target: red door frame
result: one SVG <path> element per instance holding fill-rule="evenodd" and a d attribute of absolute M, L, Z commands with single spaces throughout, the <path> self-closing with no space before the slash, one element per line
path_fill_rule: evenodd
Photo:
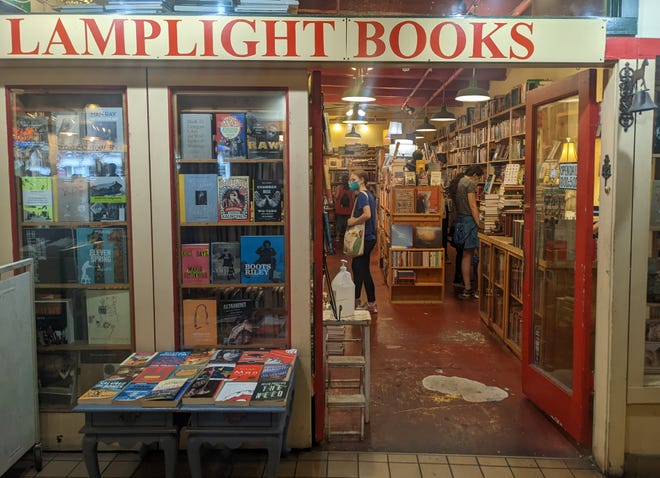
<path fill-rule="evenodd" d="M 594 244 L 592 225 L 593 215 L 595 133 L 598 122 L 598 106 L 595 100 L 596 82 L 596 70 L 588 70 L 529 92 L 526 99 L 526 131 L 528 154 L 526 164 L 525 196 L 529 205 L 525 214 L 525 224 L 529 225 L 524 232 L 525 265 L 523 307 L 522 368 L 522 384 L 524 393 L 579 443 L 589 446 L 592 435 L 592 395 L 593 389 L 592 338 L 592 291 Z M 540 106 L 574 94 L 579 96 L 579 112 L 578 173 L 574 299 L 572 391 L 568 391 L 545 376 L 533 363 L 533 287 L 535 266 L 534 247 L 534 230 L 536 151 L 536 109 Z"/>

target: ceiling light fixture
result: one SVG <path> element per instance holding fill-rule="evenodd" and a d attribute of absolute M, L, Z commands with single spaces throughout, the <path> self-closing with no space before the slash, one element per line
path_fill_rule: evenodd
<path fill-rule="evenodd" d="M 376 99 L 364 85 L 364 73 L 363 69 L 358 69 L 358 73 L 355 77 L 355 84 L 344 92 L 341 99 L 344 101 L 356 103 L 366 103 L 375 101 Z"/>
<path fill-rule="evenodd" d="M 443 89 L 443 100 L 440 111 L 438 111 L 434 116 L 433 114 L 429 121 L 436 122 L 452 122 L 457 120 L 454 114 L 448 111 L 445 102 L 445 93 Z"/>
<path fill-rule="evenodd" d="M 457 95 L 455 99 L 462 102 L 481 102 L 490 100 L 490 96 L 487 90 L 482 88 L 478 87 L 477 83 L 476 72 L 476 68 L 473 68 L 473 74 L 469 81 L 468 87 L 459 90 Z"/>
<path fill-rule="evenodd" d="M 346 118 L 342 123 L 349 124 L 366 124 L 369 122 L 365 118 L 366 112 L 360 108 L 356 103 L 346 113 Z"/>
<path fill-rule="evenodd" d="M 429 122 L 429 120 L 428 116 L 425 116 L 424 121 L 423 123 L 419 125 L 415 128 L 415 132 L 434 132 L 436 131 L 436 127 Z"/>
<path fill-rule="evenodd" d="M 355 131 L 355 125 L 352 125 L 351 129 L 347 134 L 346 132 L 345 138 L 350 139 L 361 139 L 361 135 Z"/>

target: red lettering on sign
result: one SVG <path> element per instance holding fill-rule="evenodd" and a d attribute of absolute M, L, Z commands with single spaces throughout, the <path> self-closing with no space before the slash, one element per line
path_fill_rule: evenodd
<path fill-rule="evenodd" d="M 114 38 L 115 48 L 112 56 L 123 56 L 127 55 L 125 40 L 125 19 L 116 19 L 112 21 L 106 36 L 103 36 L 96 21 L 92 19 L 82 19 L 84 24 L 85 38 L 85 49 L 82 55 L 93 55 L 94 53 L 90 52 L 90 34 L 93 41 L 102 56 L 108 47 L 110 39 L 114 32 Z"/>
<path fill-rule="evenodd" d="M 310 56 L 315 57 L 327 57 L 325 50 L 324 26 L 327 25 L 331 26 L 332 30 L 335 30 L 335 25 L 334 21 L 303 21 L 303 32 L 307 26 L 312 25 L 314 32 L 314 53 Z"/>
<path fill-rule="evenodd" d="M 52 55 L 51 48 L 52 47 L 57 45 L 61 45 L 64 49 L 64 55 L 70 56 L 71 55 L 78 55 L 68 34 L 65 28 L 60 19 L 58 19 L 50 39 L 47 47 L 43 53 L 45 55 Z"/>
<path fill-rule="evenodd" d="M 531 36 L 533 33 L 533 24 L 520 22 L 514 25 L 511 32 L 511 39 L 526 50 L 526 54 L 520 55 L 515 53 L 513 47 L 510 47 L 510 52 L 509 54 L 510 58 L 521 59 L 525 60 L 530 58 L 534 52 L 535 48 L 532 40 L 519 31 L 520 29 L 525 28 Z"/>
<path fill-rule="evenodd" d="M 200 21 L 203 26 L 203 50 L 200 56 L 204 57 L 215 56 L 213 45 L 213 27 L 216 22 L 213 20 L 207 20 L 201 19 Z"/>
<path fill-rule="evenodd" d="M 21 44 L 21 32 L 20 23 L 25 19 L 21 18 L 10 18 L 6 19 L 10 22 L 10 42 L 11 46 L 10 55 L 25 55 L 36 54 L 39 50 L 40 43 L 37 43 L 35 48 L 31 51 L 23 51 Z"/>
<path fill-rule="evenodd" d="M 196 44 L 191 50 L 186 53 L 179 52 L 178 35 L 178 24 L 182 20 L 174 19 L 165 19 L 165 21 L 168 26 L 168 42 L 169 48 L 167 56 L 181 57 L 179 56 L 196 56 L 197 48 Z"/>
<path fill-rule="evenodd" d="M 356 58 L 367 57 L 377 57 L 383 55 L 385 51 L 385 44 L 381 38 L 384 33 L 384 28 L 382 24 L 370 21 L 356 21 L 358 29 L 358 46 Z M 374 46 L 374 52 L 371 54 L 368 53 L 368 42 L 373 42 Z M 368 36 L 368 30 L 369 26 L 373 26 L 373 34 Z"/>
<path fill-rule="evenodd" d="M 461 54 L 465 49 L 467 44 L 465 31 L 459 25 L 454 22 L 442 22 L 432 29 L 429 37 L 430 43 L 430 47 L 434 54 L 440 58 L 447 59 L 455 58 Z M 451 26 L 454 28 L 456 44 L 453 53 L 444 53 L 441 48 L 442 44 L 440 38 L 442 29 L 446 26 Z"/>
<path fill-rule="evenodd" d="M 263 56 L 266 57 L 275 57 L 279 56 L 290 57 L 295 57 L 299 56 L 296 50 L 296 25 L 297 21 L 292 21 L 288 20 L 283 22 L 286 26 L 286 35 L 282 36 L 277 36 L 275 32 L 275 27 L 277 23 L 281 23 L 283 21 L 275 20 L 264 20 L 263 22 L 266 27 L 266 51 Z M 277 40 L 284 40 L 286 44 L 286 55 L 279 55 L 276 53 L 275 42 Z"/>
<path fill-rule="evenodd" d="M 232 56 L 237 57 L 247 57 L 254 56 L 256 52 L 256 46 L 259 41 L 244 41 L 243 43 L 247 48 L 247 52 L 243 54 L 239 54 L 234 48 L 232 44 L 232 33 L 235 26 L 240 23 L 246 24 L 250 26 L 253 32 L 256 32 L 255 22 L 241 19 L 237 19 L 229 22 L 222 30 L 221 35 L 221 43 L 225 51 Z"/>
<path fill-rule="evenodd" d="M 472 58 L 485 58 L 482 50 L 482 46 L 486 46 L 491 54 L 490 58 L 505 58 L 505 56 L 495 43 L 491 37 L 499 30 L 507 24 L 496 22 L 494 30 L 484 36 L 484 30 L 485 23 L 481 23 L 474 22 L 472 24 L 474 28 L 473 51 Z"/>
<path fill-rule="evenodd" d="M 160 24 L 155 21 L 146 19 L 135 19 L 136 27 L 136 51 L 135 56 L 147 56 L 146 47 L 146 41 L 156 38 L 160 35 L 161 29 Z M 146 27 L 147 23 L 151 28 L 151 33 L 147 35 L 146 32 Z"/>
<path fill-rule="evenodd" d="M 424 49 L 426 42 L 426 35 L 424 29 L 417 22 L 409 21 L 403 21 L 394 26 L 389 37 L 391 46 L 393 53 L 402 58 L 413 58 L 419 55 Z M 412 54 L 406 55 L 401 51 L 400 44 L 401 31 L 404 25 L 412 25 L 415 31 L 416 42 L 416 46 Z"/>

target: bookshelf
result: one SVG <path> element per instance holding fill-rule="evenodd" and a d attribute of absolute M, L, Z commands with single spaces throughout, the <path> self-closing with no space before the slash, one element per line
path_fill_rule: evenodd
<path fill-rule="evenodd" d="M 172 93 L 174 149 L 172 164 L 177 188 L 175 222 L 177 280 L 176 285 L 181 348 L 216 347 L 286 348 L 289 322 L 288 304 L 287 214 L 287 143 L 286 92 L 281 90 L 233 91 L 217 89 L 202 92 L 181 90 Z"/>
<path fill-rule="evenodd" d="M 379 212 L 379 243 L 380 261 L 389 290 L 391 303 L 441 303 L 444 299 L 445 288 L 444 275 L 444 250 L 442 246 L 442 221 L 443 199 L 441 186 L 395 186 L 386 189 L 381 188 L 381 208 Z"/>
<path fill-rule="evenodd" d="M 495 236 L 479 233 L 480 247 L 479 252 L 480 256 L 478 277 L 480 294 L 479 305 L 479 313 L 482 320 L 520 359 L 521 355 L 522 317 L 523 251 L 513 245 L 511 237 Z"/>
<path fill-rule="evenodd" d="M 105 377 L 106 367 L 119 362 L 131 348 L 133 339 L 133 293 L 131 210 L 128 198 L 129 176 L 125 90 L 121 89 L 17 88 L 8 89 L 11 175 L 15 220 L 15 242 L 18 246 L 18 257 L 34 259 L 37 366 L 40 410 L 44 412 L 69 412 L 83 389 Z"/>

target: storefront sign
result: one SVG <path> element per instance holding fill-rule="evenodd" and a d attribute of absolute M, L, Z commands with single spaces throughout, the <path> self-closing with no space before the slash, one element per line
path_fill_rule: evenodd
<path fill-rule="evenodd" d="M 606 33 L 604 19 L 481 18 L 477 17 L 453 18 L 353 18 L 289 16 L 285 17 L 165 16 L 152 17 L 99 15 L 27 15 L 0 17 L 0 59 L 89 59 L 268 60 L 341 62 L 348 61 L 389 62 L 393 61 L 424 62 L 588 63 L 602 63 L 604 59 Z"/>

